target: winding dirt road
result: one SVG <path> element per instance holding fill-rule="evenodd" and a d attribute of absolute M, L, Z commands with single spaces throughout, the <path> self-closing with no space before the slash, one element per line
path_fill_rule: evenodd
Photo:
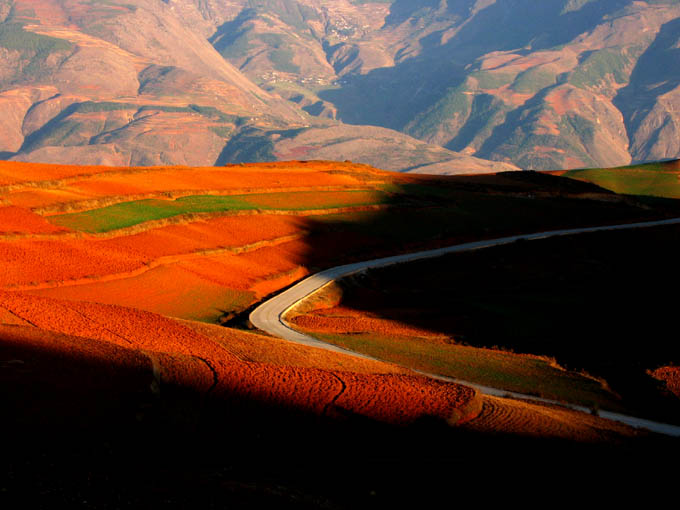
<path fill-rule="evenodd" d="M 250 315 L 250 322 L 257 328 L 275 336 L 292 342 L 346 354 L 367 359 L 376 359 L 369 356 L 323 342 L 311 336 L 303 334 L 293 329 L 284 319 L 285 314 L 298 303 L 328 284 L 344 277 L 370 269 L 436 257 L 452 253 L 463 252 L 509 244 L 521 240 L 527 241 L 593 232 L 643 228 L 680 224 L 680 218 L 605 226 L 557 230 L 511 236 L 494 239 L 471 242 L 435 249 L 359 262 L 335 267 L 320 272 L 308 277 L 292 287 L 261 304 Z M 496 396 L 518 398 L 561 405 L 583 412 L 591 412 L 587 408 L 524 394 L 514 393 L 500 389 L 482 386 L 465 381 L 418 371 L 421 375 L 470 386 L 485 394 Z M 680 437 L 680 426 L 665 424 L 605 411 L 600 411 L 599 416 L 621 422 L 634 427 L 647 429 L 658 433 Z"/>

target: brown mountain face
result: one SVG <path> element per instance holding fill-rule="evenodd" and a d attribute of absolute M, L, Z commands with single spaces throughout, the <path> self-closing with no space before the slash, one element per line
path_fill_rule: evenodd
<path fill-rule="evenodd" d="M 268 95 L 217 54 L 205 38 L 200 37 L 162 2 L 134 0 L 124 5 L 113 2 L 82 2 L 78 0 L 18 0 L 10 3 L 4 0 L 4 22 L 0 26 L 0 85 L 4 91 L 0 96 L 5 114 L 1 122 L 0 150 L 19 159 L 37 161 L 136 165 L 167 163 L 209 164 L 218 157 L 230 132 L 240 123 L 249 122 L 278 125 L 299 123 L 302 116 L 280 99 Z"/>
<path fill-rule="evenodd" d="M 197 165 L 294 157 L 350 159 L 396 170 L 458 172 L 463 168 L 480 170 L 512 168 L 553 169 L 618 165 L 680 156 L 678 131 L 680 3 L 672 0 L 448 0 L 0 0 L 0 155 L 27 161 L 124 165 L 181 164 Z M 503 168 L 487 161 L 507 162 Z"/>
<path fill-rule="evenodd" d="M 450 162 L 463 160 L 466 168 L 489 171 L 491 164 L 382 128 L 366 126 L 349 134 L 341 124 L 312 117 L 296 104 L 263 90 L 219 54 L 208 39 L 216 45 L 226 36 L 224 26 L 250 16 L 245 2 L 173 0 L 0 0 L 0 153 L 5 159 L 75 164 L 136 165 L 180 164 L 210 165 L 242 156 L 255 160 L 306 152 L 312 157 L 340 157 L 368 163 L 380 163 L 379 150 L 390 151 L 385 165 L 398 171 L 443 162 L 446 171 L 457 172 Z M 316 149 L 295 149 L 288 137 L 283 149 L 268 150 L 278 143 L 282 130 L 305 130 L 304 144 Z M 335 75 L 321 48 L 298 71 L 314 73 L 316 68 L 325 68 L 329 79 Z M 304 52 L 305 45 L 282 45 L 279 52 Z M 337 146 L 342 131 L 353 143 Z M 246 146 L 234 148 L 237 140 L 247 140 Z M 334 126 L 337 134 L 326 134 Z"/>
<path fill-rule="evenodd" d="M 515 165 L 501 162 L 494 162 L 460 154 L 435 145 L 429 144 L 393 130 L 372 126 L 356 126 L 331 123 L 327 125 L 296 129 L 262 131 L 257 129 L 244 129 L 228 143 L 218 160 L 218 164 L 254 161 L 324 160 L 360 162 L 389 170 L 447 175 L 473 173 L 489 173 L 502 171 L 519 170 Z"/>
<path fill-rule="evenodd" d="M 296 102 L 313 115 L 337 118 L 349 123 L 378 125 L 401 131 L 432 144 L 483 158 L 511 162 L 524 168 L 565 168 L 622 165 L 634 161 L 670 158 L 679 156 L 676 114 L 679 60 L 678 53 L 680 4 L 672 0 L 637 1 L 629 0 L 390 0 L 381 2 L 338 0 L 320 3 L 308 0 L 241 1 L 244 7 L 240 14 L 222 25 L 211 39 L 217 50 L 264 88 Z"/>

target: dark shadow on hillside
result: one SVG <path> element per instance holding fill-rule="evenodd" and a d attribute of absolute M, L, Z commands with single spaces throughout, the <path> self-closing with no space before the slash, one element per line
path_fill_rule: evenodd
<path fill-rule="evenodd" d="M 164 508 L 260 507 L 270 505 L 277 508 L 374 508 L 394 504 L 438 502 L 449 495 L 451 474 L 468 488 L 481 487 L 480 470 L 514 483 L 526 476 L 552 487 L 561 471 L 588 458 L 599 459 L 593 472 L 583 465 L 578 475 L 586 485 L 603 467 L 616 467 L 624 459 L 652 460 L 661 447 L 668 453 L 668 442 L 657 438 L 616 445 L 591 445 L 469 432 L 426 419 L 409 427 L 395 427 L 359 418 L 329 419 L 233 396 L 217 399 L 187 387 L 161 385 L 159 394 L 133 382 L 153 382 L 149 372 L 138 366 L 101 359 L 90 359 L 22 346 L 0 336 L 0 378 L 3 415 L 2 496 L 20 498 L 24 508 L 36 508 L 67 500 L 70 507 L 99 508 L 148 508 L 162 501 Z M 504 463 L 490 462 L 500 456 L 515 460 L 512 465 L 523 467 L 522 476 L 515 478 Z M 551 468 L 549 477 L 542 477 L 547 465 Z"/>
<path fill-rule="evenodd" d="M 608 379 L 633 408 L 680 422 L 680 407 L 673 396 L 659 394 L 659 383 L 647 376 L 645 370 L 680 361 L 680 349 L 673 340 L 674 301 L 665 299 L 668 290 L 680 287 L 680 272 L 675 262 L 680 241 L 680 227 L 665 227 L 648 238 L 643 230 L 527 242 L 370 272 L 350 279 L 345 285 L 342 305 L 377 316 L 449 336 L 450 341 L 481 347 L 500 347 L 518 352 L 556 357 L 562 365 Z M 680 216 L 680 201 L 617 195 L 588 183 L 536 172 L 512 172 L 492 176 L 426 177 L 402 183 L 381 210 L 308 220 L 308 251 L 302 263 L 313 270 L 341 264 L 476 240 L 557 229 L 617 224 Z M 666 414 L 658 410 L 670 405 Z"/>

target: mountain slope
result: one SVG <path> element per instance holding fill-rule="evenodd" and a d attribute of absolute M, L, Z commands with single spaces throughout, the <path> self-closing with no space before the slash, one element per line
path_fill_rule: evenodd
<path fill-rule="evenodd" d="M 473 0 L 450 2 L 443 0 L 398 0 L 383 2 L 356 2 L 336 0 L 319 5 L 308 0 L 242 1 L 243 11 L 220 27 L 211 39 L 217 50 L 259 84 L 300 104 L 311 114 L 341 119 L 352 124 L 371 124 L 399 130 L 427 142 L 487 159 L 507 161 L 525 168 L 545 169 L 622 165 L 635 161 L 676 157 L 680 152 L 673 104 L 677 103 L 677 23 L 680 7 L 676 1 L 588 0 Z"/>
<path fill-rule="evenodd" d="M 346 155 L 337 153 L 337 136 L 327 136 L 328 127 L 348 131 L 336 122 L 313 118 L 298 105 L 263 90 L 221 56 L 211 44 L 236 37 L 224 27 L 255 16 L 253 7 L 243 10 L 244 2 L 139 1 L 23 0 L 2 0 L 0 14 L 0 101 L 5 114 L 0 121 L 0 156 L 5 159 L 72 164 L 141 165 L 183 164 L 204 165 L 241 161 L 244 152 L 261 161 L 247 146 L 234 148 L 236 141 L 244 139 L 266 148 L 281 130 L 305 129 L 305 144 L 317 146 L 316 157 L 350 157 L 358 162 L 382 164 L 377 146 L 392 154 L 384 166 L 398 171 L 443 162 L 443 172 L 511 170 L 514 166 L 494 165 L 379 128 L 367 126 L 351 134 L 353 148 Z M 282 18 L 299 26 L 312 10 L 299 8 L 295 2 L 274 2 Z M 333 73 L 323 50 L 318 50 L 314 58 Z M 279 46 L 277 55 L 289 55 L 289 40 Z M 282 151 L 257 150 L 273 159 Z M 269 2 L 254 2 L 255 6 L 272 7 Z M 320 19 L 311 15 L 310 22 Z"/>
<path fill-rule="evenodd" d="M 672 0 L 546 0 L 537 4 L 534 0 L 331 0 L 321 3 L 311 0 L 0 0 L 0 103 L 6 115 L 0 121 L 0 157 L 34 161 L 126 165 L 181 164 L 200 165 L 240 161 L 249 154 L 255 157 L 339 157 L 399 170 L 439 171 L 441 161 L 448 161 L 444 172 L 458 172 L 463 168 L 496 168 L 482 159 L 508 163 L 506 168 L 553 169 L 625 165 L 631 162 L 680 157 L 676 105 L 680 98 L 678 54 L 680 3 Z M 352 145 L 337 145 L 334 129 L 351 137 Z M 298 135 L 281 137 L 284 132 L 305 129 L 304 141 Z M 344 123 L 359 126 L 350 136 Z"/>
<path fill-rule="evenodd" d="M 1 150 L 25 160 L 79 163 L 134 164 L 181 163 L 206 164 L 215 160 L 225 144 L 225 137 L 243 117 L 253 122 L 278 125 L 299 122 L 302 116 L 280 99 L 267 94 L 219 56 L 207 41 L 199 37 L 162 2 L 110 3 L 86 3 L 73 0 L 29 2 L 19 0 L 12 3 L 0 28 L 0 60 L 7 71 L 0 78 L 0 85 L 6 90 L 0 97 L 12 117 L 3 119 Z"/>

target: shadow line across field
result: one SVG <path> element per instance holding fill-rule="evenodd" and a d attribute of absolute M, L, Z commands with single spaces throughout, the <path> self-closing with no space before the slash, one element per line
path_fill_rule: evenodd
<path fill-rule="evenodd" d="M 504 352 L 542 356 L 541 363 L 558 366 L 556 380 L 535 379 L 547 371 L 536 371 L 531 382 L 539 395 L 671 422 L 680 421 L 680 404 L 649 371 L 679 362 L 680 352 L 672 337 L 674 304 L 663 296 L 680 284 L 680 270 L 675 262 L 680 241 L 680 228 L 673 224 L 650 229 L 591 233 L 532 243 L 516 242 L 503 247 L 448 255 L 440 258 L 365 272 L 341 280 L 298 325 L 339 346 L 429 372 L 494 385 L 498 374 L 480 374 L 485 370 L 508 371 L 507 378 L 517 377 L 511 368 L 481 364 L 476 368 L 455 363 L 463 348 L 477 348 L 481 359 L 494 347 Z M 470 241 L 529 232 L 634 222 L 680 215 L 680 205 L 677 200 L 638 196 L 618 195 L 593 185 L 551 175 L 524 172 L 443 179 L 433 177 L 430 184 L 404 184 L 378 212 L 307 219 L 309 251 L 304 266 L 321 269 L 328 260 L 351 262 Z M 386 320 L 392 332 L 379 332 L 358 323 Z M 583 390 L 576 390 L 561 367 L 571 370 Z M 508 381 L 505 388 L 523 392 L 526 382 Z M 424 335 L 404 333 L 400 329 L 430 332 Z M 536 363 L 530 355 L 523 363 Z"/>

